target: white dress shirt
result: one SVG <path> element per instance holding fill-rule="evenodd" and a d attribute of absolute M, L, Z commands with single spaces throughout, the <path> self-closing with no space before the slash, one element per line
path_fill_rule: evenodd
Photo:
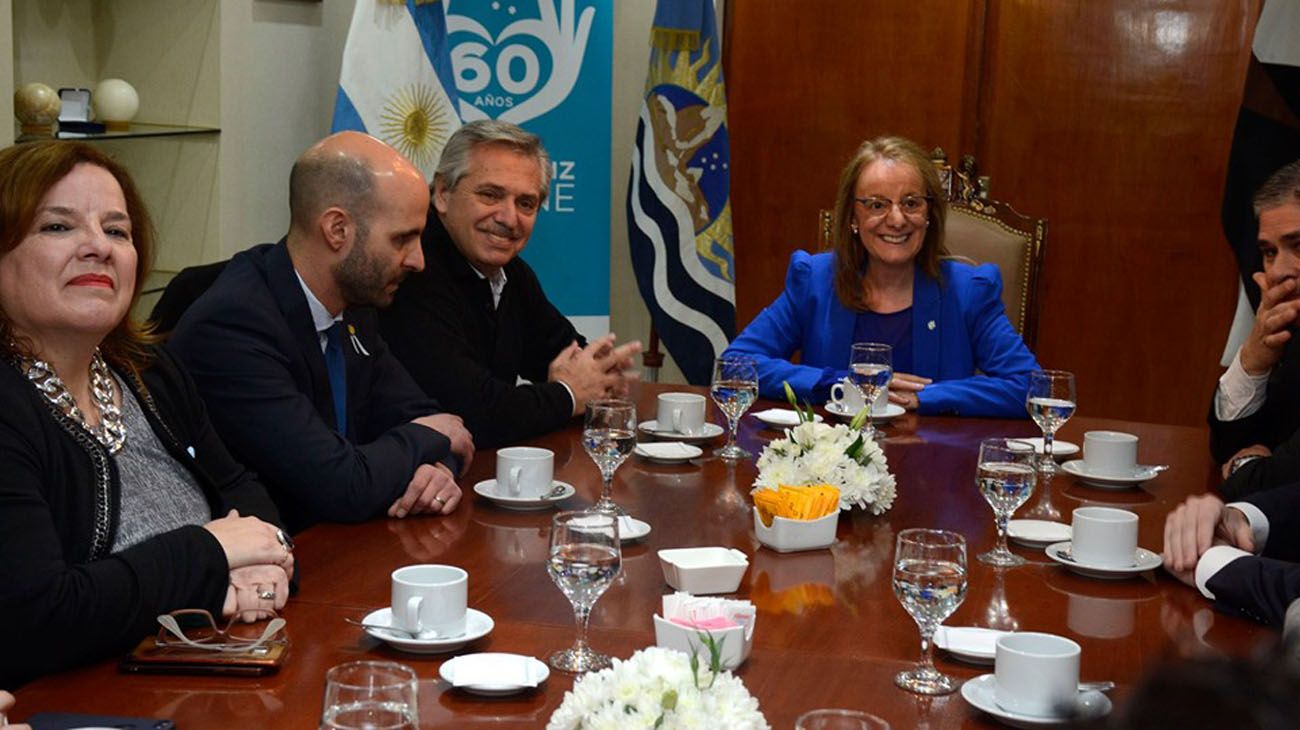
<path fill-rule="evenodd" d="M 1224 508 L 1236 508 L 1244 514 L 1251 528 L 1254 541 L 1254 554 L 1232 546 L 1223 545 L 1211 547 L 1200 557 L 1195 569 L 1195 582 L 1201 593 L 1212 601 L 1216 598 L 1207 587 L 1208 581 L 1224 567 L 1236 559 L 1257 555 L 1263 551 L 1269 534 L 1269 519 L 1257 506 L 1247 502 L 1233 502 Z"/>
<path fill-rule="evenodd" d="M 1235 421 L 1252 415 L 1260 409 L 1265 402 L 1268 373 L 1257 375 L 1249 375 L 1241 364 L 1239 349 L 1232 362 L 1220 378 L 1214 401 L 1216 417 L 1222 422 Z"/>

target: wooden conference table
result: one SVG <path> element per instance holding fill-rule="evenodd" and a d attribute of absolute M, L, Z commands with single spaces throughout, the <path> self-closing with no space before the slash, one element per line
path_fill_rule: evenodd
<path fill-rule="evenodd" d="M 998 571 L 973 559 L 994 543 L 993 514 L 973 484 L 977 445 L 984 436 L 1039 434 L 1032 422 L 906 416 L 886 427 L 885 453 L 899 486 L 893 509 L 879 518 L 857 511 L 840 517 L 837 545 L 828 550 L 783 555 L 759 546 L 753 535 L 749 491 L 756 473 L 752 460 L 734 465 L 710 458 L 678 467 L 629 458 L 616 475 L 615 500 L 654 528 L 646 540 L 625 546 L 623 575 L 595 606 L 590 640 L 595 649 L 624 658 L 654 641 L 651 618 L 668 590 L 655 551 L 671 547 L 715 545 L 736 547 L 752 557 L 738 595 L 760 607 L 752 656 L 737 670 L 774 728 L 789 729 L 801 712 L 818 707 L 851 707 L 876 713 L 898 728 L 994 727 L 956 694 L 925 699 L 895 688 L 892 676 L 919 658 L 919 632 L 891 593 L 891 561 L 897 532 L 920 525 L 954 530 L 967 536 L 970 556 L 968 597 L 947 624 L 1048 631 L 1069 636 L 1082 644 L 1082 680 L 1115 679 L 1118 705 L 1147 668 L 1162 658 L 1207 653 L 1243 655 L 1276 637 L 1266 628 L 1214 612 L 1200 595 L 1157 570 L 1123 582 L 1081 578 L 1049 561 L 1042 552 L 1013 547 L 1030 565 Z M 470 605 L 492 616 L 495 630 L 456 653 L 498 651 L 545 657 L 574 640 L 572 609 L 543 569 L 551 512 L 509 512 L 471 494 L 472 484 L 495 475 L 495 456 L 480 451 L 462 485 L 468 497 L 453 516 L 316 526 L 297 537 L 301 590 L 284 611 L 292 643 L 291 656 L 279 675 L 257 679 L 121 675 L 110 661 L 40 680 L 19 690 L 19 719 L 40 709 L 173 718 L 179 728 L 316 728 L 325 672 L 335 664 L 358 659 L 391 659 L 410 665 L 419 673 L 421 727 L 542 728 L 574 680 L 559 671 L 531 694 L 491 700 L 463 694 L 438 678 L 438 666 L 451 655 L 422 656 L 395 651 L 342 620 L 388 604 L 391 570 L 411 563 L 444 562 L 468 569 Z M 1159 551 L 1164 515 L 1186 495 L 1205 490 L 1212 480 L 1204 430 L 1079 417 L 1068 423 L 1059 437 L 1080 444 L 1084 430 L 1115 428 L 1140 435 L 1140 461 L 1171 464 L 1171 469 L 1139 489 L 1117 492 L 1088 488 L 1062 472 L 1051 486 L 1051 504 L 1065 516 L 1081 504 L 1116 504 L 1141 515 L 1140 545 Z M 579 422 L 532 443 L 554 450 L 556 477 L 578 488 L 564 508 L 583 508 L 597 499 L 599 472 L 578 443 Z M 740 444 L 754 453 L 778 434 L 748 416 L 741 425 Z M 643 384 L 634 394 L 642 419 L 653 417 L 656 393 L 683 388 Z M 936 651 L 938 668 L 966 680 L 992 670 L 956 662 Z"/>

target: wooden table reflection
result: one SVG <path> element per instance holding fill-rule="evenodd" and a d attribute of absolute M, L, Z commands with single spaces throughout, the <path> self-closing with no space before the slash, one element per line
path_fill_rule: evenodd
<path fill-rule="evenodd" d="M 900 728 L 992 727 L 956 694 L 929 700 L 895 689 L 891 676 L 918 658 L 918 630 L 891 594 L 890 574 L 895 535 L 902 529 L 926 525 L 964 533 L 972 556 L 967 600 L 947 624 L 1058 632 L 1082 644 L 1082 680 L 1112 679 L 1121 685 L 1113 695 L 1120 703 L 1147 666 L 1163 657 L 1211 652 L 1243 655 L 1276 637 L 1269 629 L 1213 612 L 1199 594 L 1159 572 L 1119 582 L 1092 580 L 1067 572 L 1036 551 L 1013 546 L 1031 565 L 998 571 L 972 559 L 994 541 L 992 512 L 972 484 L 978 441 L 986 436 L 1037 436 L 1032 422 L 905 416 L 886 426 L 885 450 L 899 487 L 893 510 L 878 518 L 856 510 L 840 519 L 837 543 L 829 550 L 783 555 L 759 547 L 752 534 L 748 492 L 756 473 L 752 462 L 735 465 L 707 457 L 689 465 L 666 466 L 631 458 L 616 476 L 615 500 L 654 528 L 644 541 L 624 548 L 624 573 L 595 607 L 590 638 L 596 649 L 624 657 L 654 641 L 651 618 L 667 590 L 655 552 L 663 547 L 730 545 L 752 556 L 739 596 L 755 601 L 760 610 L 752 656 L 738 671 L 774 728 L 791 728 L 799 713 L 815 707 L 853 707 L 876 713 Z M 471 494 L 472 484 L 494 475 L 495 457 L 480 451 L 462 486 L 469 496 L 454 516 L 313 527 L 296 538 L 302 589 L 285 611 L 293 644 L 291 658 L 280 675 L 257 679 L 127 676 L 107 662 L 37 681 L 19 691 L 20 717 L 44 709 L 170 718 L 181 728 L 316 728 L 325 671 L 336 663 L 369 657 L 409 663 L 421 675 L 421 727 L 542 727 L 574 680 L 558 671 L 536 693 L 489 700 L 459 693 L 437 678 L 438 666 L 452 655 L 419 656 L 396 652 L 342 621 L 388 603 L 390 571 L 415 562 L 449 562 L 470 572 L 470 604 L 495 619 L 495 631 L 457 653 L 505 650 L 544 658 L 573 639 L 572 610 L 543 568 L 551 512 L 509 513 Z M 1050 505 L 1065 515 L 1083 504 L 1115 504 L 1141 515 L 1140 545 L 1158 551 L 1164 515 L 1187 494 L 1205 490 L 1212 480 L 1204 430 L 1077 417 L 1059 435 L 1080 444 L 1084 431 L 1106 426 L 1139 434 L 1141 462 L 1171 464 L 1171 469 L 1138 490 L 1111 492 L 1090 488 L 1061 473 L 1052 485 Z M 577 423 L 569 429 L 532 442 L 556 451 L 555 478 L 574 484 L 578 493 L 561 506 L 583 508 L 599 496 L 599 472 L 577 443 Z M 746 417 L 739 442 L 754 453 L 779 434 Z M 935 659 L 942 670 L 967 679 L 992 670 L 951 661 L 939 651 Z M 643 419 L 654 413 L 655 394 L 668 388 L 644 384 L 635 392 Z"/>

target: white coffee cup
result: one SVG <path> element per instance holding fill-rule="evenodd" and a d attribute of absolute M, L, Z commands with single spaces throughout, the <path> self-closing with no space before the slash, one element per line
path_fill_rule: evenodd
<path fill-rule="evenodd" d="M 1135 513 L 1125 510 L 1107 507 L 1081 507 L 1074 510 L 1072 516 L 1072 527 L 1071 554 L 1076 561 L 1087 566 L 1116 568 L 1134 566 L 1136 556 L 1139 518 Z"/>
<path fill-rule="evenodd" d="M 701 434 L 704 428 L 706 411 L 706 401 L 703 395 L 688 393 L 663 393 L 657 397 L 657 429 L 692 436 Z"/>
<path fill-rule="evenodd" d="M 1084 434 L 1083 458 L 1088 473 L 1103 476 L 1128 477 L 1134 474 L 1137 464 L 1137 455 L 1138 437 L 1132 434 L 1114 431 L 1089 431 Z"/>
<path fill-rule="evenodd" d="M 830 389 L 830 399 L 844 413 L 850 413 L 855 415 L 862 409 L 864 400 L 860 390 L 846 377 L 832 385 Z M 888 406 L 888 389 L 882 389 L 873 403 L 872 415 L 882 415 Z"/>
<path fill-rule="evenodd" d="M 392 624 L 397 628 L 411 632 L 435 632 L 438 638 L 464 633 L 466 622 L 468 573 L 461 568 L 449 565 L 421 564 L 402 567 L 391 573 Z"/>
<path fill-rule="evenodd" d="M 995 652 L 995 686 L 994 699 L 997 705 L 1007 711 L 1039 717 L 1054 717 L 1068 714 L 1077 702 L 1081 648 L 1075 641 L 1053 634 L 1026 632 L 1017 632 L 1002 636 L 997 640 Z"/>
<path fill-rule="evenodd" d="M 542 496 L 551 490 L 553 485 L 553 469 L 554 453 L 548 449 L 535 447 L 508 447 L 497 450 L 496 489 L 499 494 L 533 498 Z"/>

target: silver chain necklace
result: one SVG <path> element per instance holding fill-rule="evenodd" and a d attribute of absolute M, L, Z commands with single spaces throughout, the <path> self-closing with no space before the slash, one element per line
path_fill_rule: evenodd
<path fill-rule="evenodd" d="M 66 415 L 84 427 L 112 454 L 118 453 L 126 443 L 127 431 L 120 409 L 114 402 L 116 384 L 100 352 L 97 348 L 90 364 L 91 395 L 100 415 L 100 425 L 90 427 L 87 423 L 73 396 L 50 364 L 42 360 L 21 359 L 20 368 L 32 384 L 52 403 Z"/>

